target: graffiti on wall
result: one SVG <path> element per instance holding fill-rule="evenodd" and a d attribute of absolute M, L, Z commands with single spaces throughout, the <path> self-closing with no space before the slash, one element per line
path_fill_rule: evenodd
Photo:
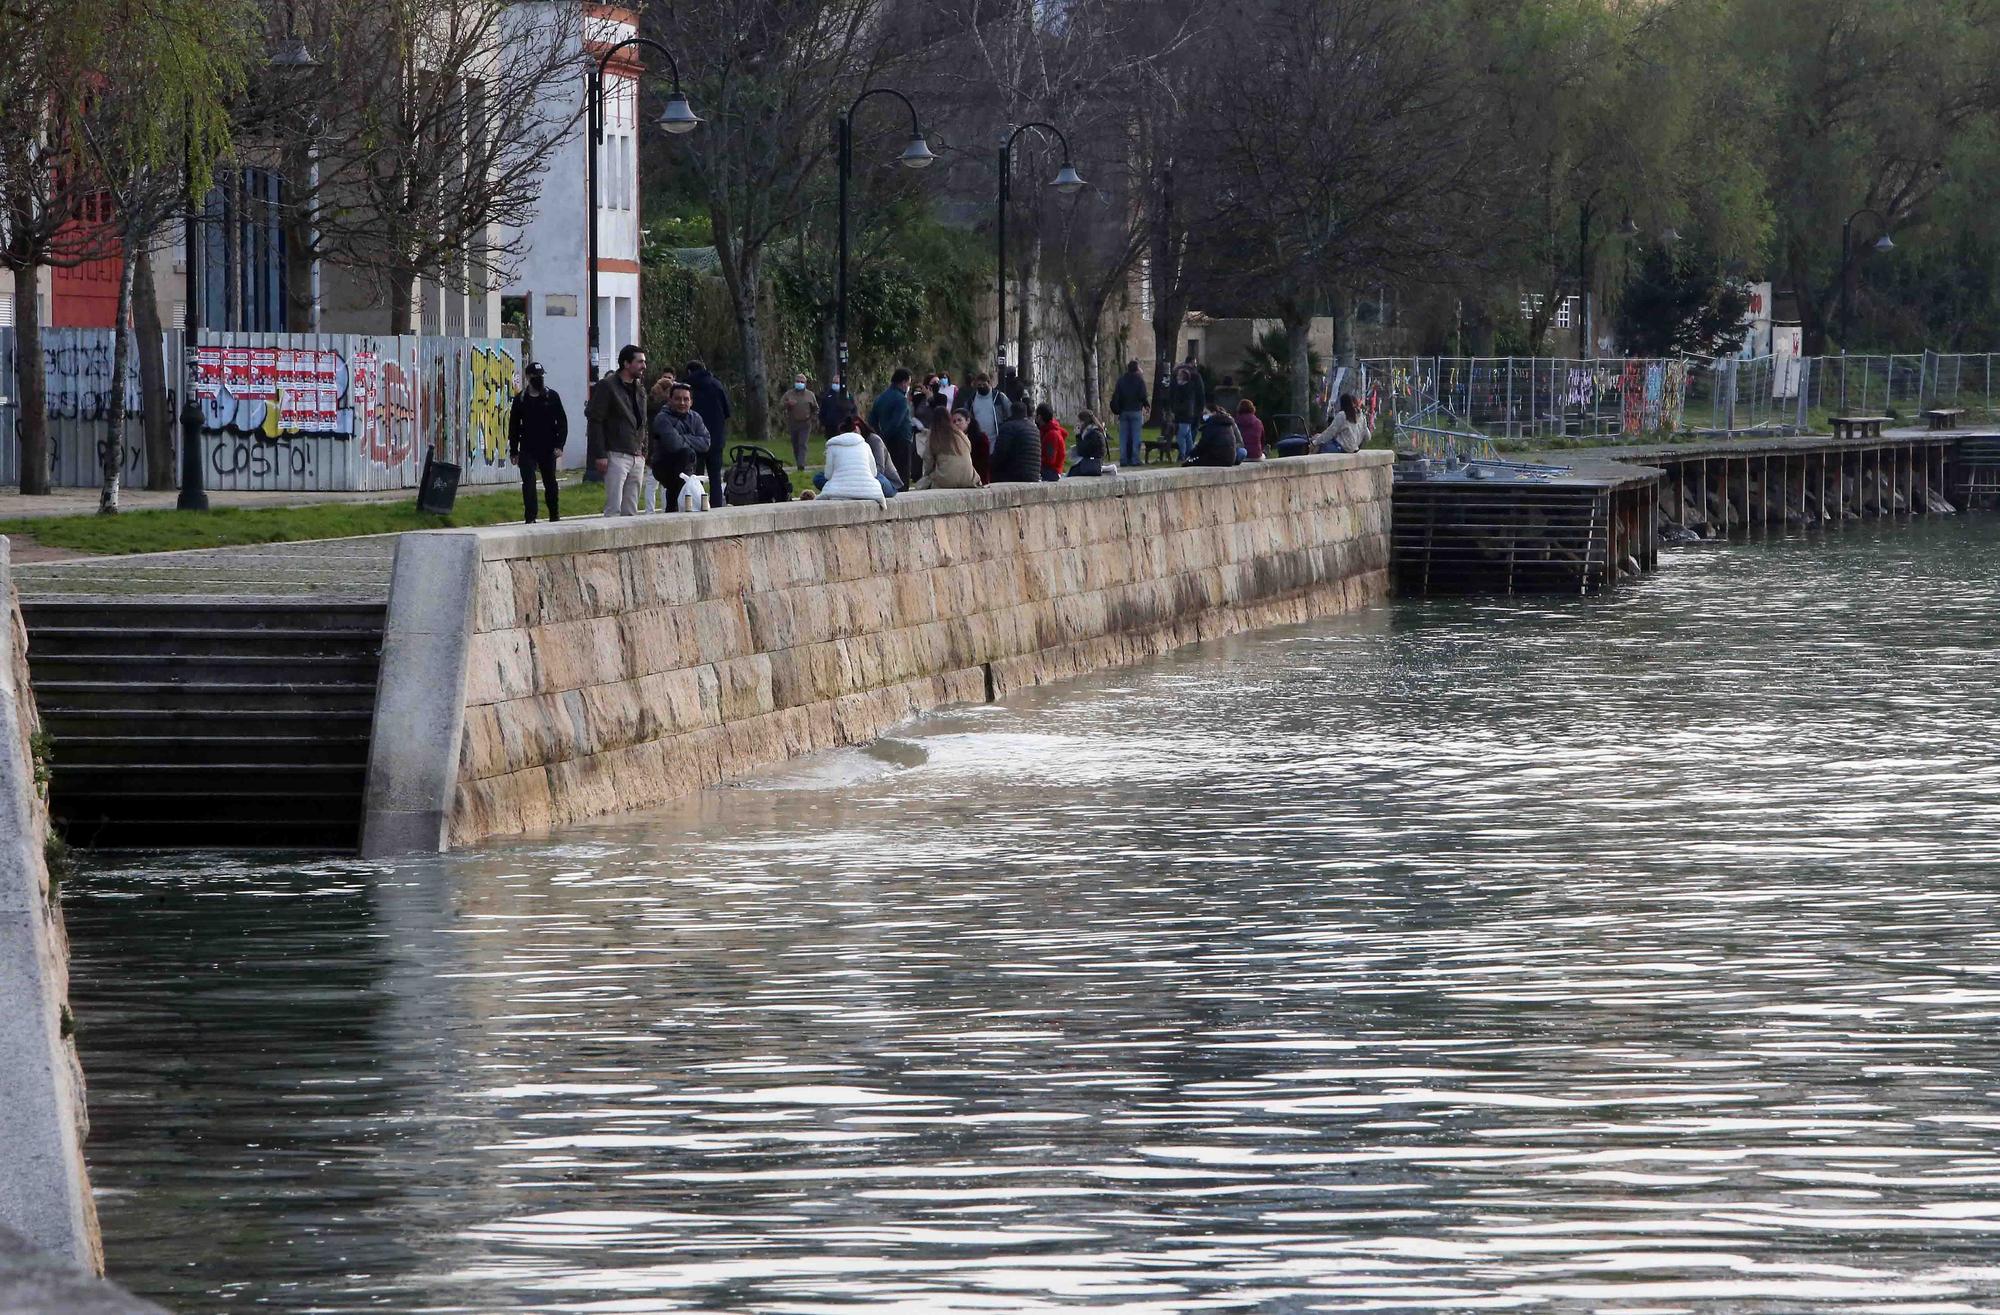
<path fill-rule="evenodd" d="M 229 335 L 197 353 L 197 383 L 213 472 L 244 487 L 385 488 L 414 487 L 427 453 L 461 464 L 469 480 L 488 481 L 512 474 L 505 441 L 508 413 L 516 390 L 517 348 L 505 341 L 356 335 L 319 336 L 295 346 L 281 335 Z"/>
<path fill-rule="evenodd" d="M 477 457 L 490 464 L 502 464 L 506 458 L 508 421 L 515 390 L 515 363 L 505 351 L 474 347 L 470 353 L 471 361 L 470 396 L 466 445 L 468 458 Z"/>

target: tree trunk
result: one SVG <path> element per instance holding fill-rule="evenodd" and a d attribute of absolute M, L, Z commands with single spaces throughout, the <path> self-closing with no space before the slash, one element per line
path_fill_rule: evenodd
<path fill-rule="evenodd" d="M 18 422 L 20 434 L 20 493 L 27 495 L 47 495 L 50 491 L 51 456 L 46 393 L 46 365 L 42 341 L 39 264 L 31 263 L 14 271 L 17 302 L 17 384 L 19 392 Z"/>
<path fill-rule="evenodd" d="M 744 382 L 742 442 L 762 444 L 768 439 L 768 384 L 760 310 L 761 294 L 761 250 L 749 250 L 739 254 L 738 278 L 728 282 L 736 315 L 740 348 L 743 358 Z"/>
<path fill-rule="evenodd" d="M 173 443 L 174 418 L 165 375 L 163 326 L 160 314 L 150 250 L 142 250 L 137 257 L 134 271 L 133 316 L 139 356 L 147 488 L 156 492 L 176 488 Z"/>
<path fill-rule="evenodd" d="M 1034 273 L 1035 269 L 1034 254 L 1039 249 L 1037 244 L 1032 246 L 1017 278 L 1016 319 L 1015 372 L 1019 380 L 1019 392 L 1032 395 L 1035 388 L 1032 353 L 1032 316 L 1030 304 L 1035 284 Z"/>
<path fill-rule="evenodd" d="M 1310 339 L 1311 316 L 1307 311 L 1294 305 L 1286 305 L 1282 321 L 1287 340 L 1289 385 L 1289 408 L 1291 413 L 1301 417 L 1308 428 L 1312 427 L 1313 413 L 1311 396 Z"/>
<path fill-rule="evenodd" d="M 119 262 L 117 306 L 113 329 L 113 358 L 106 434 L 101 450 L 100 514 L 116 514 L 119 510 L 119 488 L 122 471 L 127 390 L 125 384 L 128 369 L 131 335 L 127 330 L 132 303 L 135 260 L 127 258 Z"/>

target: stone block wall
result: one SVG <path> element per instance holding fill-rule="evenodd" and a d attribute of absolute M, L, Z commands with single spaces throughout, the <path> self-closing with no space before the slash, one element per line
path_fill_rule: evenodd
<path fill-rule="evenodd" d="M 608 813 L 645 808 L 780 760 L 869 739 L 925 710 L 1131 663 L 1189 642 L 1355 608 L 1387 593 L 1390 454 L 1365 453 L 1264 463 L 1230 470 L 1140 471 L 1094 480 L 906 494 L 888 503 L 812 502 L 674 515 L 406 536 L 393 586 L 380 707 L 416 676 L 397 661 L 399 589 L 437 569 L 417 563 L 412 540 L 434 559 L 472 559 L 472 544 L 439 542 L 456 534 L 478 543 L 454 763 L 401 772 L 434 785 L 395 792 L 433 813 L 438 845 L 542 831 Z M 394 807 L 384 772 L 371 771 L 371 809 Z M 409 733 L 377 716 L 377 760 L 385 758 L 384 737 Z M 422 677 L 426 688 L 448 689 L 450 672 Z"/>
<path fill-rule="evenodd" d="M 81 1149 L 87 1126 L 83 1080 L 67 1006 L 67 941 L 44 850 L 49 826 L 44 785 L 37 774 L 35 737 L 39 724 L 27 666 L 27 638 L 11 573 L 9 541 L 0 537 L 0 727 L 0 1234 L 9 1228 L 36 1249 L 94 1274 L 102 1268 L 97 1222 Z"/>

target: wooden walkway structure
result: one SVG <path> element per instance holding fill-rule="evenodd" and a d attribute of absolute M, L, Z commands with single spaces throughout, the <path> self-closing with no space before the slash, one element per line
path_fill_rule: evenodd
<path fill-rule="evenodd" d="M 1394 487 L 1392 557 L 1396 589 L 1406 596 L 1482 593 L 1597 593 L 1620 576 L 1652 569 L 1657 563 L 1656 470 L 1608 461 L 1577 462 L 1559 474 L 1526 473 L 1507 463 L 1473 462 L 1466 471 L 1418 478 L 1399 472 Z"/>
<path fill-rule="evenodd" d="M 1656 567 L 1660 543 L 1715 538 L 1775 527 L 1819 526 L 1863 519 L 1943 514 L 2000 500 L 2000 434 L 1924 429 L 1848 438 L 1823 436 L 1769 437 L 1585 449 L 1529 459 L 1559 465 L 1560 474 L 1514 475 L 1500 462 L 1490 478 L 1414 477 L 1399 465 L 1394 491 L 1393 569 L 1396 588 L 1406 596 L 1477 593 L 1595 593 Z"/>

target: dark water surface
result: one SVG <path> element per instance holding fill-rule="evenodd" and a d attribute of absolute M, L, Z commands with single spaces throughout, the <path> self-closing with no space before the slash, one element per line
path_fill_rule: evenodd
<path fill-rule="evenodd" d="M 1360 617 L 1203 647 L 1143 668 L 929 719 L 871 753 L 838 753 L 644 817 L 392 868 L 181 859 L 91 870 L 66 893 L 95 1128 L 91 1148 L 114 1276 L 181 1311 L 1029 1311 L 1086 1305 L 1123 1311 L 2000 1311 L 2000 714 L 2000 526 L 1988 519 L 1673 552 L 1660 575 L 1612 599 L 1392 605 Z"/>

